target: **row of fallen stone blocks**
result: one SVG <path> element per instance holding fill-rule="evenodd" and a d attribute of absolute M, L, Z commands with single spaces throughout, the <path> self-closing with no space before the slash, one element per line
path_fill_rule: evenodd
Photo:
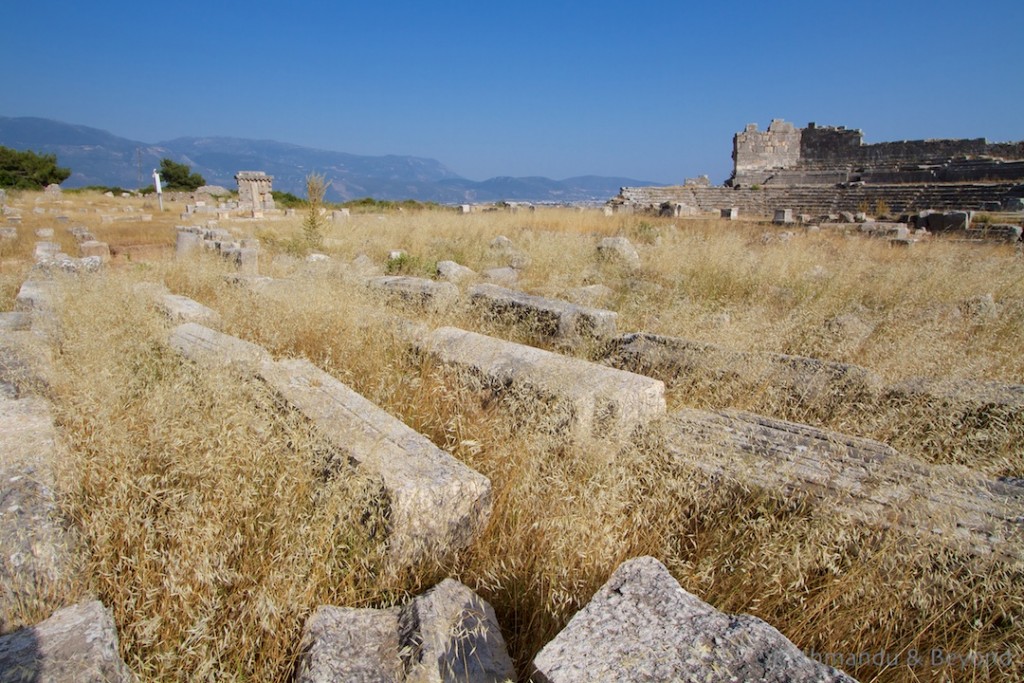
<path fill-rule="evenodd" d="M 177 226 L 176 247 L 176 257 L 182 257 L 192 253 L 205 250 L 217 253 L 235 264 L 241 274 L 258 274 L 259 242 L 253 238 L 235 239 L 227 230 L 220 228 L 205 228 L 193 226 Z"/>
<path fill-rule="evenodd" d="M 854 680 L 843 672 L 810 658 L 771 625 L 753 616 L 724 614 L 683 589 L 660 562 L 649 556 L 624 562 L 556 637 L 543 647 L 529 666 L 528 679 L 540 683 L 590 683 L 596 681 L 775 681 L 848 683 Z M 296 678 L 297 683 L 326 683 L 336 681 L 463 681 L 494 683 L 516 680 L 516 672 L 509 657 L 492 606 L 461 584 L 449 579 L 403 606 L 387 609 L 362 609 L 322 606 L 307 620 Z"/>

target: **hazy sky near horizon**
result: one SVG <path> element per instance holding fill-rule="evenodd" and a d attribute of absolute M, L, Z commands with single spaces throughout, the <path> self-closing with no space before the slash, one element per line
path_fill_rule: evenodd
<path fill-rule="evenodd" d="M 459 1 L 301 2 L 67 2 L 5 2 L 0 55 L 5 66 L 0 93 L 0 115 L 45 117 L 94 127 L 149 144 L 184 136 L 225 136 L 268 139 L 357 154 L 403 154 L 435 158 L 460 175 L 479 181 L 497 175 L 565 177 L 593 174 L 671 183 L 706 172 L 718 184 L 731 173 L 731 136 L 753 121 L 763 129 L 774 118 L 863 129 L 866 142 L 927 138 L 986 137 L 991 141 L 1024 140 L 1021 33 L 1024 5 L 1020 0 L 809 2 L 611 2 Z"/>

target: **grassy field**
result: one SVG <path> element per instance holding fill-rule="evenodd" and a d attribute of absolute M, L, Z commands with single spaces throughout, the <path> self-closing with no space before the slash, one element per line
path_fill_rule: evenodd
<path fill-rule="evenodd" d="M 88 563 L 76 591 L 99 596 L 114 612 L 126 661 L 145 680 L 289 680 L 303 622 L 317 605 L 382 606 L 401 602 L 449 575 L 466 583 L 493 604 L 520 673 L 624 559 L 648 553 L 663 561 L 684 587 L 723 611 L 754 613 L 809 652 L 862 658 L 840 666 L 863 681 L 1024 679 L 1024 572 L 1021 567 L 930 548 L 896 533 L 853 527 L 812 502 L 717 482 L 660 450 L 657 432 L 631 445 L 569 443 L 505 401 L 489 401 L 444 370 L 408 352 L 378 301 L 354 282 L 347 264 L 362 253 L 383 267 L 391 250 L 404 249 L 401 271 L 430 277 L 440 260 L 454 260 L 478 271 L 506 264 L 506 256 L 488 246 L 495 236 L 506 235 L 525 263 L 518 286 L 531 293 L 568 298 L 576 287 L 601 283 L 610 289 L 603 305 L 619 312 L 619 329 L 673 335 L 739 350 L 796 354 L 863 365 L 889 384 L 916 377 L 1024 382 L 1024 357 L 1018 351 L 1024 328 L 1024 259 L 1009 245 L 972 246 L 936 240 L 903 250 L 857 236 L 797 230 L 788 238 L 767 224 L 622 216 L 566 210 L 462 215 L 443 211 L 361 214 L 326 227 L 323 248 L 332 262 L 315 264 L 302 259 L 301 219 L 224 222 L 220 226 L 261 240 L 260 272 L 289 280 L 263 295 L 224 282 L 231 266 L 212 255 L 175 262 L 172 248 L 178 206 L 160 214 L 140 201 L 83 194 L 53 207 L 110 244 L 115 256 L 103 276 L 62 279 L 61 327 L 50 394 L 67 452 L 58 487 L 62 507 L 82 538 Z M 324 447 L 310 427 L 290 413 L 274 410 L 264 387 L 227 372 L 201 370 L 177 358 L 164 344 L 169 327 L 136 285 L 156 281 L 220 311 L 223 331 L 263 345 L 277 357 L 305 356 L 491 479 L 495 503 L 490 525 L 472 546 L 444 564 L 429 564 L 396 576 L 385 571 L 376 522 L 361 513 L 375 506 L 373 486 L 356 472 L 323 477 Z M 921 461 L 966 464 L 986 476 L 1024 476 L 1024 436 L 1019 418 L 976 425 L 951 424 L 940 408 L 906 412 L 866 401 L 847 405 L 793 403 L 770 387 L 743 387 L 698 378 L 669 386 L 668 407 L 741 408 L 882 440 Z M 70 254 L 74 244 L 51 214 L 33 214 L 35 196 L 25 193 L 20 239 L 1 247 L 0 308 L 8 310 L 27 271 L 35 227 L 52 227 Z M 459 308 L 444 313 L 398 311 L 432 326 L 455 325 L 529 342 L 529 331 L 495 325 Z M 639 249 L 643 265 L 637 273 L 596 257 L 596 241 L 610 235 L 626 235 Z M 109 223 L 100 217 L 125 207 L 156 214 L 149 223 Z M 931 652 L 977 653 L 981 664 L 932 666 Z M 1010 666 L 985 664 L 985 657 L 1009 652 Z M 890 665 L 862 660 L 881 652 Z"/>

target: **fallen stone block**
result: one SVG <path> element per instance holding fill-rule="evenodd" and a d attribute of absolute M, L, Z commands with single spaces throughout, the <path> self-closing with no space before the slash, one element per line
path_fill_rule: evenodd
<path fill-rule="evenodd" d="M 426 558 L 440 556 L 469 544 L 490 516 L 492 502 L 490 481 L 436 446 L 423 435 L 409 427 L 328 374 L 304 360 L 285 360 L 277 362 L 263 362 L 257 373 L 276 393 L 313 423 L 322 437 L 352 462 L 381 479 L 390 510 L 388 541 L 389 556 L 401 565 L 411 564 Z"/>
<path fill-rule="evenodd" d="M 630 241 L 625 237 L 621 236 L 604 238 L 597 244 L 597 252 L 599 257 L 617 262 L 622 265 L 631 270 L 639 270 L 641 263 L 640 257 L 636 249 Z"/>
<path fill-rule="evenodd" d="M 31 329 L 31 314 L 24 311 L 13 311 L 9 312 L 4 312 L 0 313 L 0 330 L 7 331 L 19 331 Z"/>
<path fill-rule="evenodd" d="M 168 293 L 159 295 L 156 300 L 156 305 L 167 318 L 174 322 L 192 322 L 207 326 L 219 327 L 221 320 L 220 315 L 215 311 L 187 297 Z"/>
<path fill-rule="evenodd" d="M 379 478 L 388 502 L 388 555 L 395 563 L 404 566 L 466 546 L 485 525 L 492 509 L 490 481 L 436 446 L 431 441 L 304 359 L 274 362 L 262 347 L 188 322 L 171 332 L 170 345 L 188 358 L 205 364 L 234 363 L 262 380 L 288 404 L 312 421 L 321 437 L 349 461 Z"/>
<path fill-rule="evenodd" d="M 53 491 L 53 468 L 57 448 L 56 435 L 49 403 L 41 398 L 0 398 L 0 550 L 0 615 L 4 615 L 3 630 L 12 627 L 9 616 L 23 606 L 37 607 L 59 600 L 70 576 L 72 564 L 71 549 L 59 517 Z"/>
<path fill-rule="evenodd" d="M 15 309 L 21 311 L 51 311 L 55 303 L 56 289 L 56 284 L 50 281 L 42 280 L 27 280 L 23 282 L 15 301 Z"/>
<path fill-rule="evenodd" d="M 437 272 L 440 279 L 448 282 L 457 283 L 474 278 L 477 276 L 475 271 L 454 261 L 439 261 L 437 264 Z"/>
<path fill-rule="evenodd" d="M 480 284 L 471 288 L 469 293 L 471 303 L 491 317 L 505 324 L 524 324 L 530 327 L 531 332 L 545 338 L 567 340 L 575 340 L 582 337 L 603 339 L 616 335 L 617 312 L 581 306 L 565 301 L 532 295 L 491 284 Z"/>
<path fill-rule="evenodd" d="M 894 528 L 933 543 L 941 543 L 978 555 L 993 555 L 1002 559 L 1024 558 L 1024 489 L 983 479 L 962 467 L 930 465 L 902 455 L 888 446 L 878 442 L 739 411 L 705 411 L 686 409 L 671 414 L 665 422 L 666 452 L 711 476 L 777 493 L 806 495 L 849 519 L 879 528 Z"/>
<path fill-rule="evenodd" d="M 94 240 L 89 240 L 80 242 L 79 247 L 80 253 L 80 257 L 98 257 L 105 261 L 110 258 L 110 251 L 107 243 Z"/>
<path fill-rule="evenodd" d="M 129 683 L 136 680 L 120 656 L 116 628 L 110 612 L 98 601 L 91 601 L 60 609 L 43 622 L 0 638 L 0 677 L 4 681 L 43 681 L 55 683 Z"/>
<path fill-rule="evenodd" d="M 519 278 L 519 273 L 515 268 L 507 267 L 501 267 L 484 270 L 482 274 L 485 279 L 494 283 L 501 285 L 513 285 L 517 283 Z"/>
<path fill-rule="evenodd" d="M 1021 226 L 1010 224 L 990 224 L 988 225 L 982 225 L 968 230 L 964 233 L 968 239 L 975 239 L 1014 243 L 1021 241 L 1022 231 Z"/>
<path fill-rule="evenodd" d="M 661 381 L 535 348 L 449 327 L 433 330 L 422 342 L 422 348 L 443 363 L 479 375 L 488 386 L 501 390 L 511 386 L 523 389 L 553 404 L 550 417 L 561 421 L 559 428 L 567 428 L 582 438 L 629 437 L 636 429 L 665 414 L 664 385 Z"/>
<path fill-rule="evenodd" d="M 410 303 L 429 306 L 436 308 L 445 308 L 454 304 L 458 300 L 459 290 L 455 285 L 449 282 L 440 282 L 428 279 L 408 276 L 382 276 L 370 278 L 366 284 L 372 291 Z"/>
<path fill-rule="evenodd" d="M 564 629 L 538 653 L 533 662 L 533 679 L 538 683 L 588 683 L 592 681 L 764 681 L 856 683 L 850 676 L 808 657 L 774 627 L 753 616 L 724 614 L 683 589 L 662 564 L 652 557 L 640 557 L 622 564 L 582 610 L 573 617 Z"/>
<path fill-rule="evenodd" d="M 434 588 L 404 606 L 387 609 L 363 609 L 321 606 L 307 621 L 303 634 L 302 653 L 297 669 L 296 683 L 326 683 L 336 681 L 395 681 L 424 683 L 466 681 L 493 683 L 516 680 L 516 675 L 493 611 L 490 605 L 461 583 L 447 578 Z"/>
<path fill-rule="evenodd" d="M 168 342 L 171 347 L 189 359 L 203 364 L 212 365 L 226 364 L 239 366 L 244 370 L 250 371 L 262 362 L 271 360 L 270 354 L 260 346 L 213 330 L 192 321 L 178 326 L 171 331 Z"/>
<path fill-rule="evenodd" d="M 839 402 L 871 400 L 881 390 L 881 380 L 871 371 L 855 365 L 784 354 L 742 352 L 711 344 L 674 337 L 644 333 L 630 333 L 611 340 L 605 362 L 612 366 L 659 379 L 671 385 L 687 381 L 699 384 L 712 383 L 724 391 L 726 387 L 748 390 L 760 387 L 771 387 L 772 391 L 784 392 L 787 396 L 801 404 L 827 406 Z"/>

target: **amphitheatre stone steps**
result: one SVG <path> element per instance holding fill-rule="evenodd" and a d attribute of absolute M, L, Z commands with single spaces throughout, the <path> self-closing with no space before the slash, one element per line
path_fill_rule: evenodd
<path fill-rule="evenodd" d="M 686 186 L 623 188 L 613 201 L 614 205 L 634 207 L 638 210 L 655 210 L 663 204 L 680 202 L 704 211 L 718 211 L 724 208 L 738 207 L 741 216 L 764 216 L 779 208 L 791 208 L 796 213 L 807 213 L 815 216 L 846 211 L 856 212 L 865 207 L 871 212 L 882 201 L 897 213 L 924 210 L 980 209 L 988 202 L 1002 203 L 1009 198 L 1024 196 L 1024 187 L 1014 182 L 955 184 L 928 183 L 847 185 L 770 185 L 737 188 Z"/>

